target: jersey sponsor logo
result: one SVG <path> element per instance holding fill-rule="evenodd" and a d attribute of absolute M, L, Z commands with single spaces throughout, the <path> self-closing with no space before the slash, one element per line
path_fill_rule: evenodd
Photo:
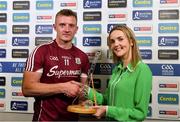
<path fill-rule="evenodd" d="M 83 37 L 83 46 L 101 46 L 101 37 Z"/>
<path fill-rule="evenodd" d="M 0 10 L 7 10 L 7 1 L 0 1 Z"/>
<path fill-rule="evenodd" d="M 140 52 L 142 59 L 152 59 L 152 50 L 144 49 L 146 50 L 141 49 Z"/>
<path fill-rule="evenodd" d="M 10 106 L 11 110 L 14 111 L 27 111 L 28 109 L 28 102 L 26 101 L 11 101 Z"/>
<path fill-rule="evenodd" d="M 158 46 L 178 46 L 179 44 L 179 37 L 177 36 L 161 36 L 159 37 L 158 38 Z"/>
<path fill-rule="evenodd" d="M 135 10 L 134 12 L 133 10 L 133 15 L 132 19 L 135 20 L 152 20 L 152 10 Z"/>
<path fill-rule="evenodd" d="M 161 33 L 178 33 L 179 31 L 179 24 L 177 23 L 159 23 L 158 26 L 158 32 Z"/>
<path fill-rule="evenodd" d="M 102 6 L 102 0 L 84 0 L 83 3 L 83 5 L 84 9 L 95 8 L 101 8 Z"/>
<path fill-rule="evenodd" d="M 6 58 L 6 49 L 0 49 L 0 58 Z"/>
<path fill-rule="evenodd" d="M 75 58 L 76 65 L 77 64 L 81 64 L 81 62 L 80 58 Z"/>
<path fill-rule="evenodd" d="M 36 1 L 36 9 L 39 10 L 52 10 L 53 8 L 53 1 L 49 1 L 46 0 L 42 1 Z"/>
<path fill-rule="evenodd" d="M 48 58 L 52 61 L 59 61 L 58 57 L 56 56 L 51 56 Z"/>
<path fill-rule="evenodd" d="M 108 0 L 108 8 L 122 8 L 127 7 L 127 0 Z"/>
<path fill-rule="evenodd" d="M 29 22 L 30 18 L 30 17 L 29 13 L 13 13 L 13 22 Z"/>
<path fill-rule="evenodd" d="M 25 63 L 26 62 L 0 62 L 0 72 L 3 73 L 22 73 L 24 71 Z"/>
<path fill-rule="evenodd" d="M 58 78 L 65 77 L 77 77 L 81 74 L 81 70 L 59 70 L 59 67 L 57 66 L 55 66 L 51 68 L 47 74 L 48 77 L 54 77 Z"/>
<path fill-rule="evenodd" d="M 0 98 L 5 98 L 5 93 L 6 95 L 5 89 L 1 88 L 0 89 Z"/>
<path fill-rule="evenodd" d="M 29 37 L 12 37 L 12 46 L 29 46 Z"/>
<path fill-rule="evenodd" d="M 179 51 L 177 50 L 158 50 L 158 59 L 166 59 L 164 60 L 168 59 L 173 60 L 179 59 Z"/>
<path fill-rule="evenodd" d="M 133 0 L 133 7 L 152 7 L 153 1 L 151 0 Z"/>
<path fill-rule="evenodd" d="M 29 25 L 13 25 L 12 30 L 13 34 L 29 34 Z"/>
<path fill-rule="evenodd" d="M 148 36 L 137 36 L 136 39 L 138 46 L 152 46 L 152 37 Z"/>
<path fill-rule="evenodd" d="M 0 79 L 0 86 L 5 86 L 6 84 L 6 77 L 1 76 Z"/>
<path fill-rule="evenodd" d="M 7 32 L 7 26 L 5 25 L 0 25 L 0 34 L 6 34 Z"/>
<path fill-rule="evenodd" d="M 0 22 L 7 22 L 7 14 L 5 13 L 0 13 Z"/>
<path fill-rule="evenodd" d="M 22 86 L 22 82 L 23 78 L 21 77 L 12 77 L 11 80 L 11 86 L 17 87 L 21 87 Z"/>
<path fill-rule="evenodd" d="M 101 12 L 97 11 L 92 11 L 94 12 L 83 12 L 83 20 L 86 21 L 101 21 Z"/>
<path fill-rule="evenodd" d="M 178 94 L 158 94 L 158 103 L 161 104 L 179 104 L 179 98 Z"/>
<path fill-rule="evenodd" d="M 29 10 L 30 8 L 30 1 L 13 1 L 13 10 Z"/>
<path fill-rule="evenodd" d="M 51 25 L 36 25 L 35 28 L 35 33 L 38 34 L 52 34 L 53 32 L 53 26 Z"/>
<path fill-rule="evenodd" d="M 83 33 L 86 34 L 100 34 L 101 32 L 101 24 L 84 24 L 83 27 Z"/>
<path fill-rule="evenodd" d="M 159 10 L 159 19 L 162 20 L 175 20 L 179 19 L 179 10 L 175 9 L 176 10 Z"/>

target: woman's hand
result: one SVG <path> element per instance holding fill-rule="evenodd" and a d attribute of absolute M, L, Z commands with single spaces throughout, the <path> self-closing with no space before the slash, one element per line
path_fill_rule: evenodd
<path fill-rule="evenodd" d="M 97 117 L 99 119 L 106 114 L 106 108 L 108 107 L 104 106 L 93 106 L 92 108 L 96 109 L 96 113 L 94 114 L 93 115 Z"/>

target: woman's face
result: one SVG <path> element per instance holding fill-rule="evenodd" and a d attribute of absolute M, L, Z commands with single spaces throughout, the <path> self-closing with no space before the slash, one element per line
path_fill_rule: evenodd
<path fill-rule="evenodd" d="M 131 41 L 129 41 L 125 34 L 120 30 L 115 30 L 111 33 L 110 38 L 110 46 L 111 50 L 115 53 L 116 56 L 121 58 L 124 59 L 128 58 L 130 56 L 129 54 L 131 53 L 131 49 L 132 45 L 133 45 Z"/>

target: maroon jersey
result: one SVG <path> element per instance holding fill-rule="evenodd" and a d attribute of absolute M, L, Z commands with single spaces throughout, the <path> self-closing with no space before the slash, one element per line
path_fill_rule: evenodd
<path fill-rule="evenodd" d="M 66 82 L 72 80 L 79 81 L 81 77 L 79 77 L 81 73 L 88 73 L 89 66 L 89 62 L 88 58 L 86 54 L 76 47 L 74 46 L 73 45 L 71 49 L 65 49 L 61 48 L 57 45 L 56 41 L 52 41 L 52 42 L 40 45 L 34 50 L 27 60 L 25 70 L 28 71 L 37 72 L 41 72 L 42 74 L 40 81 L 42 83 L 52 84 L 53 83 L 61 83 Z M 35 97 L 34 108 L 34 113 L 33 120 L 36 121 L 47 121 L 74 120 L 78 120 L 78 115 L 74 113 L 71 113 L 67 111 L 67 106 L 72 104 L 73 98 L 68 97 L 61 93 L 62 94 L 58 94 L 51 96 L 46 97 L 44 96 Z"/>

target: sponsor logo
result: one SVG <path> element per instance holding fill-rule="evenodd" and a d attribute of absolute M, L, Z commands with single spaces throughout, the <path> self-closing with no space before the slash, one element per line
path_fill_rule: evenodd
<path fill-rule="evenodd" d="M 35 33 L 38 34 L 52 34 L 53 32 L 53 26 L 51 25 L 36 25 L 35 28 Z"/>
<path fill-rule="evenodd" d="M 5 98 L 5 93 L 6 95 L 5 90 L 6 89 L 0 88 L 0 89 L 0 98 Z"/>
<path fill-rule="evenodd" d="M 180 64 L 148 64 L 151 69 L 151 70 L 153 74 L 153 76 L 180 76 L 180 71 L 179 73 L 180 69 Z"/>
<path fill-rule="evenodd" d="M 83 46 L 101 46 L 101 37 L 83 37 Z"/>
<path fill-rule="evenodd" d="M 94 12 L 83 12 L 83 20 L 86 21 L 101 21 L 101 12 L 97 11 L 98 12 L 92 11 Z"/>
<path fill-rule="evenodd" d="M 13 22 L 29 22 L 30 18 L 30 17 L 29 13 L 13 13 Z"/>
<path fill-rule="evenodd" d="M 7 26 L 5 25 L 0 25 L 0 34 L 6 34 L 7 32 Z"/>
<path fill-rule="evenodd" d="M 177 10 L 159 10 L 159 19 L 162 20 L 175 20 L 179 19 L 179 10 L 175 9 Z"/>
<path fill-rule="evenodd" d="M 20 87 L 22 86 L 22 79 L 24 78 L 20 77 L 12 77 L 11 80 L 11 86 Z"/>
<path fill-rule="evenodd" d="M 94 71 L 94 74 L 103 75 L 110 75 L 112 72 L 112 64 L 110 63 L 97 63 Z"/>
<path fill-rule="evenodd" d="M 152 107 L 150 106 L 148 106 L 148 110 L 147 117 L 152 117 Z"/>
<path fill-rule="evenodd" d="M 83 3 L 83 5 L 84 9 L 95 8 L 101 8 L 102 6 L 102 0 L 84 0 Z"/>
<path fill-rule="evenodd" d="M 127 7 L 127 0 L 108 0 L 108 8 L 122 8 Z"/>
<path fill-rule="evenodd" d="M 36 9 L 39 10 L 52 10 L 53 8 L 53 1 L 49 1 L 46 0 L 42 1 L 36 1 Z"/>
<path fill-rule="evenodd" d="M 5 110 L 5 105 L 6 107 L 5 102 L 0 101 L 0 110 Z"/>
<path fill-rule="evenodd" d="M 14 35 L 15 34 L 29 34 L 29 25 L 13 25 L 12 30 Z"/>
<path fill-rule="evenodd" d="M 135 10 L 137 11 L 133 11 L 133 18 L 131 19 L 136 20 L 152 20 L 152 10 Z"/>
<path fill-rule="evenodd" d="M 178 55 L 179 57 L 179 53 L 178 50 L 158 50 L 158 59 L 171 59 L 169 60 L 175 59 L 179 59 Z"/>
<path fill-rule="evenodd" d="M 179 44 L 179 37 L 177 36 L 161 36 L 159 37 L 158 38 L 158 46 L 178 46 Z"/>
<path fill-rule="evenodd" d="M 127 20 L 127 13 L 126 12 L 122 13 L 124 12 L 119 13 L 121 12 L 109 12 L 108 17 L 109 21 L 123 21 Z"/>
<path fill-rule="evenodd" d="M 158 94 L 158 103 L 161 104 L 179 104 L 179 98 L 178 94 Z"/>
<path fill-rule="evenodd" d="M 26 62 L 0 62 L 0 72 L 3 73 L 22 73 L 24 71 L 25 63 Z"/>
<path fill-rule="evenodd" d="M 152 7 L 153 1 L 151 0 L 133 0 L 133 7 Z"/>
<path fill-rule="evenodd" d="M 179 111 L 178 108 L 172 107 L 167 107 L 169 108 L 164 107 L 163 108 L 159 108 L 158 111 L 159 111 L 158 114 L 159 117 L 168 118 L 179 118 L 178 115 L 179 115 Z"/>
<path fill-rule="evenodd" d="M 6 49 L 0 49 L 0 58 L 6 58 Z"/>
<path fill-rule="evenodd" d="M 6 84 L 6 78 L 4 77 L 0 77 L 0 86 L 5 86 Z"/>
<path fill-rule="evenodd" d="M 60 1 L 60 7 L 64 8 L 73 9 L 77 9 L 77 1 L 73 0 L 67 0 L 69 1 L 66 0 L 62 1 L 64 2 Z"/>
<path fill-rule="evenodd" d="M 29 10 L 30 8 L 30 1 L 13 1 L 13 10 Z"/>
<path fill-rule="evenodd" d="M 12 91 L 11 96 L 12 94 L 12 98 L 18 99 L 22 99 L 26 97 L 23 96 L 23 94 L 21 90 L 15 90 L 17 91 Z"/>
<path fill-rule="evenodd" d="M 138 26 L 133 27 L 134 32 L 137 33 L 152 33 L 152 29 L 153 31 L 152 26 L 148 25 L 147 26 L 141 25 L 140 25 Z"/>
<path fill-rule="evenodd" d="M 54 56 L 50 56 L 49 59 L 52 61 L 59 61 L 58 57 Z"/>
<path fill-rule="evenodd" d="M 146 50 L 148 49 L 144 50 L 141 49 L 140 52 L 142 59 L 152 59 L 152 50 Z"/>
<path fill-rule="evenodd" d="M 7 1 L 0 1 L 0 10 L 7 10 Z"/>
<path fill-rule="evenodd" d="M 27 58 L 29 54 L 29 50 L 27 49 L 12 49 L 12 58 Z"/>
<path fill-rule="evenodd" d="M 101 32 L 101 24 L 84 24 L 83 27 L 83 33 L 86 34 L 100 34 Z"/>
<path fill-rule="evenodd" d="M 7 14 L 5 13 L 0 13 L 0 22 L 7 22 Z"/>
<path fill-rule="evenodd" d="M 160 4 L 177 4 L 178 2 L 178 0 L 160 0 Z"/>
<path fill-rule="evenodd" d="M 7 42 L 7 40 L 5 39 L 0 39 L 0 47 L 5 47 Z"/>
<path fill-rule="evenodd" d="M 12 46 L 29 46 L 29 37 L 12 37 Z"/>
<path fill-rule="evenodd" d="M 107 27 L 107 33 L 109 33 L 115 26 L 122 25 L 127 25 L 125 24 L 108 24 Z"/>
<path fill-rule="evenodd" d="M 10 106 L 12 111 L 27 111 L 28 109 L 28 105 L 27 101 L 11 101 L 10 105 L 11 104 L 11 106 Z"/>
<path fill-rule="evenodd" d="M 50 41 L 52 41 L 53 38 L 51 37 L 35 37 L 35 44 L 36 46 L 42 44 L 46 43 Z"/>
<path fill-rule="evenodd" d="M 137 37 L 136 38 L 136 39 L 138 46 L 152 46 L 152 37 L 148 36 L 139 36 Z"/>
<path fill-rule="evenodd" d="M 46 15 L 40 14 L 36 16 L 37 22 L 52 22 L 53 18 L 53 16 L 51 15 Z"/>
<path fill-rule="evenodd" d="M 158 26 L 158 32 L 161 33 L 178 33 L 179 31 L 179 24 L 177 23 L 159 23 Z"/>
<path fill-rule="evenodd" d="M 169 92 L 173 91 L 171 92 L 175 91 L 179 91 L 179 89 L 178 84 L 179 86 L 178 82 L 173 82 L 175 81 L 172 82 L 162 81 L 160 82 L 159 83 L 159 90 L 162 91 L 171 91 Z"/>

